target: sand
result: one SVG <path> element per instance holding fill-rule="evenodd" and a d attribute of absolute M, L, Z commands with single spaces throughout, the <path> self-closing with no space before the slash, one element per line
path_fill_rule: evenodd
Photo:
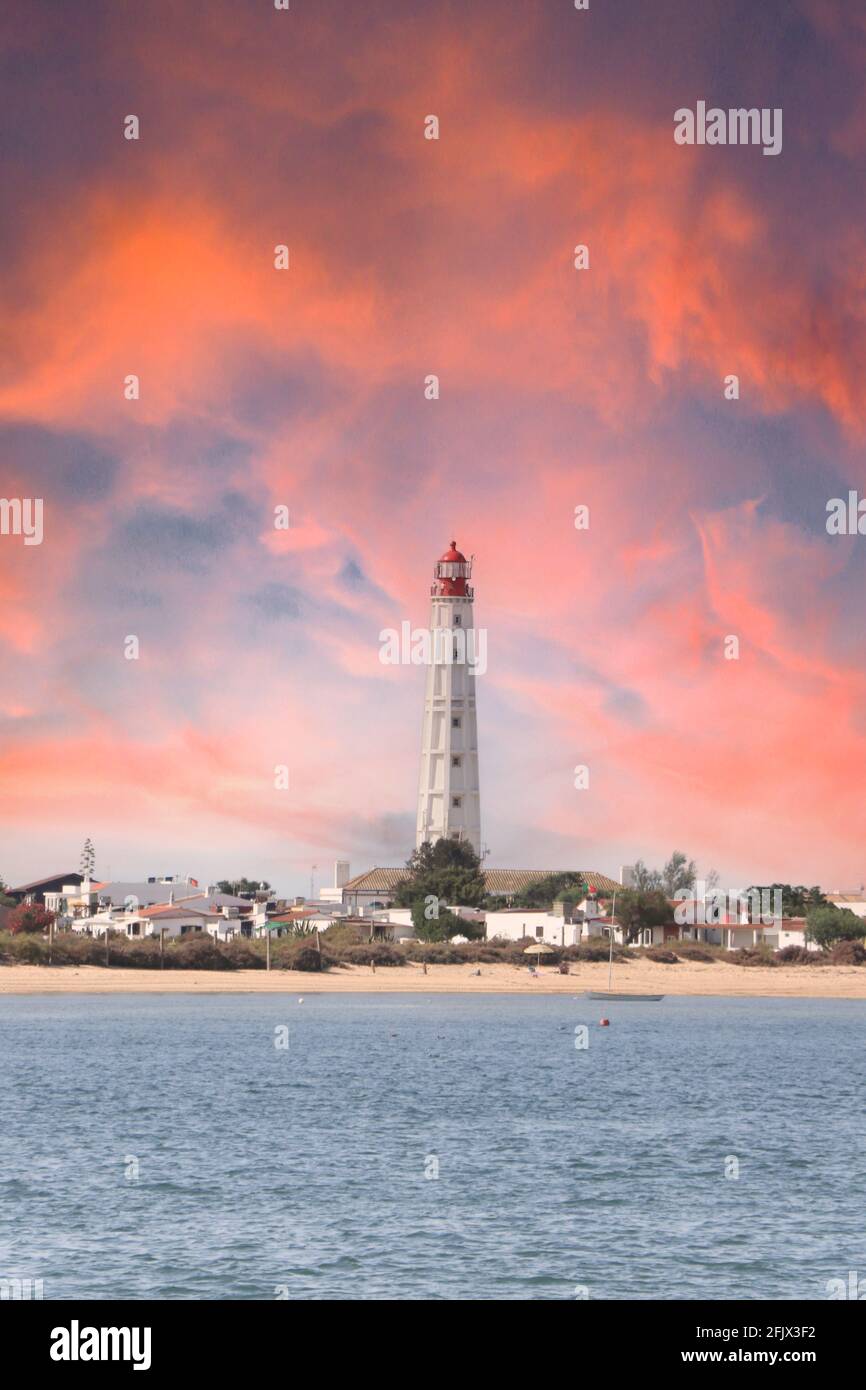
<path fill-rule="evenodd" d="M 604 963 L 573 963 L 569 977 L 543 966 L 537 979 L 522 968 L 504 964 L 480 965 L 481 976 L 472 973 L 476 967 L 464 965 L 430 965 L 426 976 L 418 963 L 395 968 L 350 966 L 318 974 L 276 970 L 222 972 L 125 969 L 90 966 L 51 967 L 17 964 L 0 966 L 0 994 L 91 994 L 156 993 L 177 994 L 272 993 L 300 995 L 319 993 L 488 993 L 577 995 L 588 989 L 607 989 L 608 966 Z M 664 965 L 641 959 L 614 968 L 613 990 L 692 996 L 837 998 L 866 999 L 866 967 L 823 966 L 745 968 L 725 963 Z"/>

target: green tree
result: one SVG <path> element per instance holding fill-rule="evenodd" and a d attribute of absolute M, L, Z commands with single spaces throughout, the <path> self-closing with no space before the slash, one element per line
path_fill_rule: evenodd
<path fill-rule="evenodd" d="M 746 893 L 772 893 L 776 890 L 782 890 L 782 917 L 802 917 L 807 915 L 810 910 L 826 904 L 826 898 L 818 885 L 808 888 L 802 885 L 795 886 L 775 882 L 770 885 L 754 885 L 748 889 Z M 774 901 L 771 895 L 770 902 Z"/>
<path fill-rule="evenodd" d="M 8 885 L 0 874 L 0 906 L 15 906 L 15 899 L 8 895 L 7 889 Z"/>
<path fill-rule="evenodd" d="M 218 882 L 217 889 L 220 893 L 233 896 L 253 896 L 260 891 L 270 891 L 271 885 L 265 881 L 253 881 L 244 877 L 234 881 L 224 880 Z"/>
<path fill-rule="evenodd" d="M 80 872 L 85 879 L 92 879 L 95 871 L 95 851 L 92 840 L 88 837 L 85 841 L 80 858 Z"/>
<path fill-rule="evenodd" d="M 670 899 L 683 891 L 695 892 L 698 875 L 698 868 L 695 860 L 691 859 L 682 851 L 674 850 L 662 869 L 649 869 L 641 859 L 634 864 L 634 884 L 637 891 L 646 892 L 662 889 Z M 711 868 L 707 872 L 704 880 L 707 890 L 712 889 L 718 882 L 718 872 Z"/>
<path fill-rule="evenodd" d="M 816 943 L 825 951 L 829 950 L 835 942 L 842 940 L 851 940 L 862 941 L 866 933 L 866 922 L 848 909 L 840 909 L 832 904 L 814 906 L 807 912 L 806 923 L 806 933 L 807 939 Z"/>
<path fill-rule="evenodd" d="M 513 897 L 513 906 L 527 909 L 549 907 L 560 897 L 567 896 L 581 900 L 587 895 L 588 887 L 586 880 L 580 875 L 572 872 L 563 872 L 534 881 Z"/>
<path fill-rule="evenodd" d="M 616 899 L 616 920 L 624 930 L 626 942 L 634 941 L 642 928 L 667 924 L 673 922 L 673 911 L 663 890 L 657 888 L 644 891 L 629 889 L 618 892 Z"/>
<path fill-rule="evenodd" d="M 414 900 L 411 906 L 412 918 L 417 937 L 422 941 L 433 942 L 449 940 L 454 936 L 461 935 L 470 940 L 483 938 L 484 929 L 482 924 L 468 921 L 441 905 L 432 894 L 429 902 L 420 897 Z"/>
<path fill-rule="evenodd" d="M 465 906 L 480 906 L 485 897 L 485 886 L 480 859 L 468 841 L 441 838 L 433 844 L 426 842 L 414 851 L 407 863 L 408 876 L 398 884 L 394 898 L 398 906 L 412 907 L 417 900 L 436 899 L 441 903 Z"/>

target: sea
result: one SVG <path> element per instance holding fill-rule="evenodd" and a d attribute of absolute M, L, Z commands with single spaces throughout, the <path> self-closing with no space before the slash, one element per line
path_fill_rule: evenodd
<path fill-rule="evenodd" d="M 0 1279 L 38 1281 L 44 1299 L 425 1300 L 827 1299 L 832 1289 L 866 1279 L 864 1063 L 866 1059 L 866 1002 L 668 997 L 659 1003 L 600 1003 L 577 996 L 298 994 L 280 995 L 5 996 L 0 1001 Z"/>

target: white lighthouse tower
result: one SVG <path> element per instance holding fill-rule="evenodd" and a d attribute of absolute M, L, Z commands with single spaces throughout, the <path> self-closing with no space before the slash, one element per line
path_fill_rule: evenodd
<path fill-rule="evenodd" d="M 416 846 L 444 837 L 468 840 L 480 857 L 481 851 L 479 778 L 474 664 L 477 658 L 473 613 L 474 592 L 468 582 L 473 564 L 452 543 L 434 568 L 434 582 L 431 587 L 430 658 L 427 674 L 422 738 Z"/>

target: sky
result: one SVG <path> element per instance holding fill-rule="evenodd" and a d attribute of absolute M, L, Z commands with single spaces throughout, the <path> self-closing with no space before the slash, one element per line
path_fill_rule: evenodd
<path fill-rule="evenodd" d="M 866 218 L 866 10 L 842 0 L 593 0 L 585 12 L 564 1 L 292 0 L 287 12 L 261 0 L 187 4 L 9 2 L 0 16 L 3 120 L 0 124 L 0 497 L 44 499 L 43 543 L 0 534 L 0 873 L 9 884 L 76 868 L 85 836 L 94 839 L 99 878 L 191 873 L 204 880 L 248 874 L 294 894 L 331 880 L 332 861 L 401 865 L 413 848 L 424 670 L 380 663 L 380 631 L 426 623 L 432 566 L 452 538 L 475 559 L 476 624 L 488 630 L 488 670 L 477 678 L 483 838 L 492 866 L 617 869 L 684 850 L 731 888 L 774 879 L 850 889 L 866 881 L 866 537 L 827 534 L 827 500 L 866 492 Z M 784 147 L 677 145 L 674 112 L 697 105 L 782 109 Z M 575 269 L 576 245 L 589 247 L 589 268 Z M 128 115 L 139 117 L 139 139 L 123 137 Z"/>

